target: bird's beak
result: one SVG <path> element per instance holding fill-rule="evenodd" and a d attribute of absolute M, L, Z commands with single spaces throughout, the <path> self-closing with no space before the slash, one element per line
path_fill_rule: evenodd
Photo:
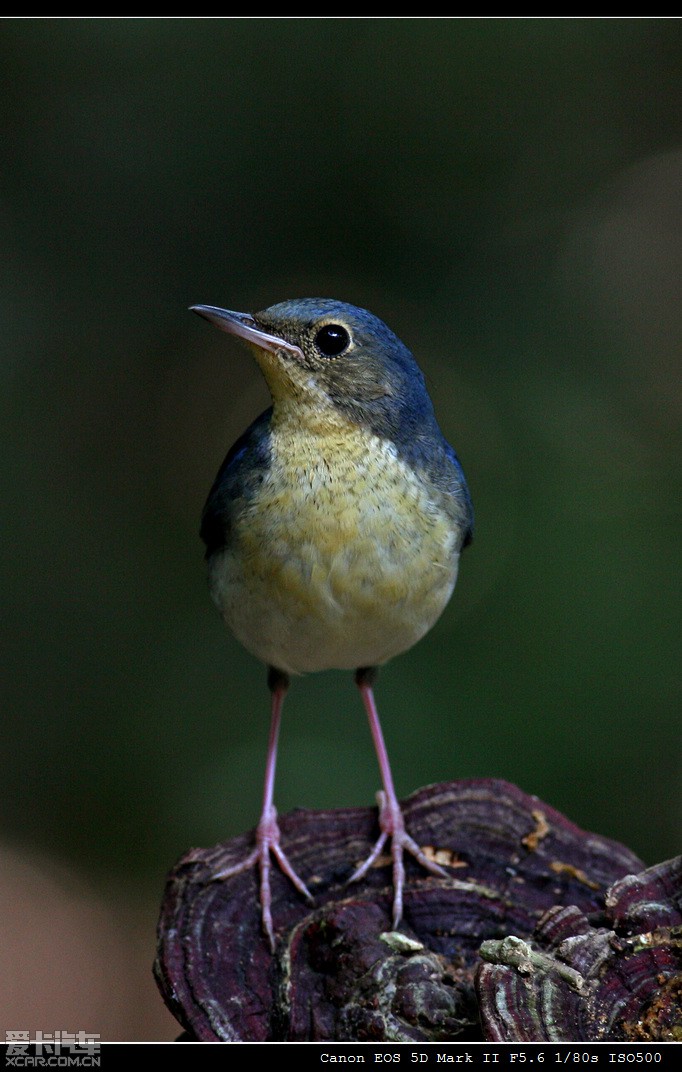
<path fill-rule="evenodd" d="M 250 314 L 232 311 L 216 307 L 203 305 L 193 305 L 190 309 L 227 333 L 242 339 L 251 345 L 274 354 L 284 352 L 299 360 L 303 360 L 303 354 L 299 347 L 279 337 L 270 334 L 259 328 Z"/>

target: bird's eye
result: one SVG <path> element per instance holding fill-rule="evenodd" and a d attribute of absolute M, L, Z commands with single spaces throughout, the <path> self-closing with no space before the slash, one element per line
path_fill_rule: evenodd
<path fill-rule="evenodd" d="M 346 328 L 341 325 L 332 323 L 324 326 L 316 333 L 314 341 L 317 348 L 322 355 L 330 358 L 339 356 L 346 350 L 350 343 L 350 335 Z"/>

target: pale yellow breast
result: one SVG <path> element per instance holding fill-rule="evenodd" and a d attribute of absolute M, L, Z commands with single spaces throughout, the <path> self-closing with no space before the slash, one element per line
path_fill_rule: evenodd
<path fill-rule="evenodd" d="M 211 561 L 211 592 L 226 621 L 243 645 L 266 663 L 291 673 L 378 665 L 410 647 L 434 624 L 450 597 L 457 575 L 456 535 L 434 489 L 426 487 L 400 459 L 392 445 L 364 430 L 339 428 L 320 439 L 292 428 L 273 430 L 271 469 L 256 497 L 242 509 L 236 521 L 230 547 Z"/>

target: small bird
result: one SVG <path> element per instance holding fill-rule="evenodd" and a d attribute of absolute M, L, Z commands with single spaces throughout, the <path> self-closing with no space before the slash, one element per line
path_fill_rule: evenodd
<path fill-rule="evenodd" d="M 457 577 L 460 551 L 471 541 L 473 518 L 470 496 L 459 460 L 439 429 L 422 373 L 411 353 L 380 319 L 363 309 L 336 300 L 309 298 L 284 301 L 252 315 L 201 304 L 190 309 L 249 345 L 269 387 L 273 406 L 259 416 L 231 448 L 212 486 L 202 516 L 201 535 L 205 543 L 211 595 L 228 627 L 244 646 L 268 667 L 271 713 L 262 809 L 253 850 L 244 860 L 213 877 L 225 878 L 255 866 L 259 867 L 262 926 L 273 951 L 275 944 L 270 879 L 271 855 L 299 892 L 311 901 L 311 893 L 291 865 L 282 846 L 273 798 L 281 710 L 291 676 L 334 668 L 352 670 L 366 710 L 384 789 L 378 793 L 380 835 L 369 855 L 348 880 L 362 879 L 390 838 L 393 869 L 393 928 L 402 921 L 405 851 L 436 876 L 447 875 L 408 835 L 397 797 L 372 689 L 378 667 L 415 644 L 434 624 L 450 599 Z"/>

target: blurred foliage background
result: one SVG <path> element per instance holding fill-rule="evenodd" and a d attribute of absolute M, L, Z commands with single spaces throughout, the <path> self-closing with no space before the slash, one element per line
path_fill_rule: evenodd
<path fill-rule="evenodd" d="M 228 446 L 268 402 L 250 355 L 185 311 L 194 302 L 252 311 L 293 296 L 332 296 L 371 308 L 411 347 L 424 368 L 444 432 L 460 453 L 474 497 L 478 528 L 449 609 L 428 638 L 384 671 L 376 692 L 400 795 L 441 779 L 496 775 L 537 794 L 582 826 L 625 842 L 650 864 L 680 851 L 679 576 L 680 282 L 682 25 L 666 19 L 5 19 L 1 21 L 0 262 L 4 644 L 2 814 L 6 860 L 3 922 L 15 937 L 0 1027 L 101 1031 L 108 1038 L 174 1038 L 151 981 L 155 918 L 165 873 L 182 851 L 244 831 L 257 821 L 269 712 L 264 670 L 226 633 L 207 595 L 197 521 L 208 489 Z M 330 673 L 296 681 L 285 710 L 276 800 L 279 808 L 372 805 L 379 782 L 368 729 L 349 674 Z"/>

